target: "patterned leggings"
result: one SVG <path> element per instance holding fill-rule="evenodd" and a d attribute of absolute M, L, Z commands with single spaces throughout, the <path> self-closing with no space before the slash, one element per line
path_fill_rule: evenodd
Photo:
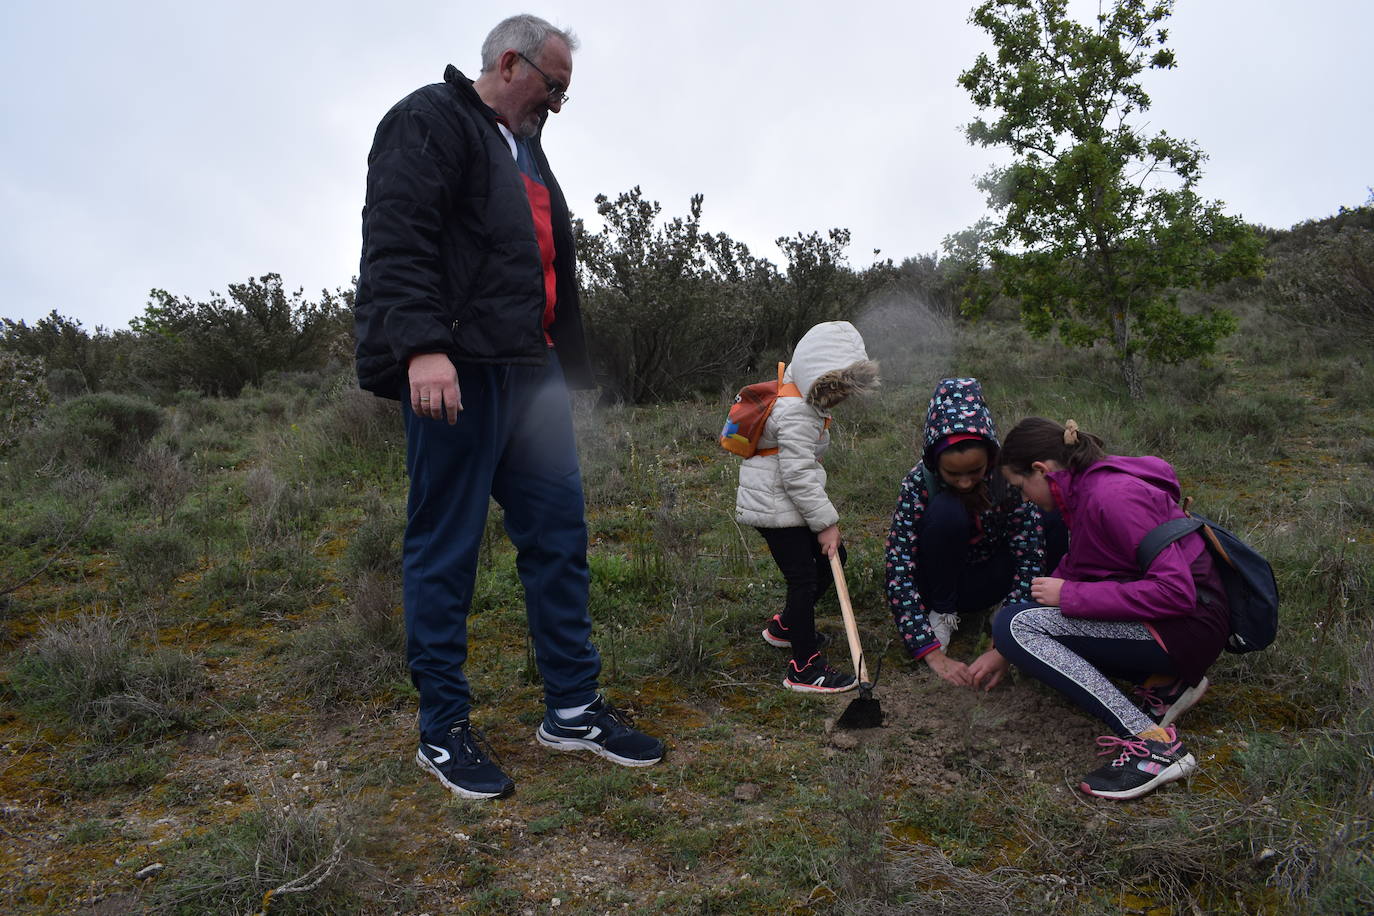
<path fill-rule="evenodd" d="M 1064 616 L 1058 608 L 1026 603 L 1003 607 L 993 620 L 993 638 L 998 651 L 1013 664 L 1059 691 L 1085 711 L 1101 719 L 1121 737 L 1137 735 L 1155 724 L 1135 705 L 1108 678 L 1142 682 L 1151 674 L 1174 674 L 1172 661 L 1144 624 L 1091 620 Z"/>

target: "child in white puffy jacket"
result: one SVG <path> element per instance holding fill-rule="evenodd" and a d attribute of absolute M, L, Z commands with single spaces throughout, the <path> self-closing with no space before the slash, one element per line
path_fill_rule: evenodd
<path fill-rule="evenodd" d="M 838 513 L 826 494 L 826 473 L 819 460 L 829 444 L 830 409 L 852 395 L 866 392 L 878 384 L 878 365 L 868 358 L 861 335 L 850 322 L 834 321 L 815 325 L 798 343 L 782 380 L 794 384 L 803 396 L 778 397 L 759 441 L 759 453 L 741 463 L 735 519 L 756 528 L 763 537 L 786 582 L 787 594 L 784 610 L 770 619 L 762 635 L 771 645 L 792 650 L 782 686 L 795 691 L 828 693 L 850 690 L 857 686 L 854 676 L 833 670 L 820 652 L 815 627 L 815 604 L 831 582 L 830 555 L 845 557 L 838 526 Z"/>

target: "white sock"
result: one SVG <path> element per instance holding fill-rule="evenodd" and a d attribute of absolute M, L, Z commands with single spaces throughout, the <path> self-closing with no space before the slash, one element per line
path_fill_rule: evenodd
<path fill-rule="evenodd" d="M 580 715 L 588 709 L 593 703 L 588 703 L 579 706 L 555 709 L 555 711 L 559 718 L 565 719 L 574 717 Z"/>

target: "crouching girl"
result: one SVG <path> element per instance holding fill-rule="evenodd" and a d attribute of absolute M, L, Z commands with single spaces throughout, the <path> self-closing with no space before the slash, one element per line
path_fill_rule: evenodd
<path fill-rule="evenodd" d="M 999 461 L 1002 474 L 1042 509 L 1060 509 L 1070 532 L 1068 553 L 1050 576 L 1033 579 L 1030 602 L 1003 608 L 994 620 L 994 644 L 1004 658 L 1067 696 L 1081 708 L 1103 720 L 1115 734 L 1097 739 L 1108 761 L 1081 779 L 1082 792 L 1109 799 L 1133 799 L 1193 773 L 1197 764 L 1172 725 L 1208 688 L 1205 673 L 1223 649 L 1229 627 L 1224 588 L 1202 536 L 1195 531 L 1165 548 L 1145 573 L 1136 566 L 1136 548 L 1148 532 L 1165 521 L 1184 516 L 1177 503 L 1181 491 L 1173 468 L 1161 458 L 1108 456 L 1100 439 L 1079 430 L 1071 419 L 1065 426 L 1044 418 L 1027 418 L 1005 436 Z M 1147 708 L 1135 706 L 1110 678 L 1132 681 L 1150 690 Z"/>
<path fill-rule="evenodd" d="M 985 658 L 973 668 L 947 654 L 953 634 L 959 628 L 959 615 L 1030 599 L 1031 580 L 1052 568 L 1064 551 L 1065 533 L 1056 513 L 1044 514 L 993 471 L 999 447 L 993 421 L 979 382 L 973 378 L 945 378 L 938 383 L 927 408 L 922 458 L 904 478 L 886 544 L 886 586 L 890 609 L 909 656 L 923 661 L 942 679 L 958 686 L 990 688 L 1000 680 L 1001 668 Z M 975 681 L 974 671 L 987 673 Z"/>

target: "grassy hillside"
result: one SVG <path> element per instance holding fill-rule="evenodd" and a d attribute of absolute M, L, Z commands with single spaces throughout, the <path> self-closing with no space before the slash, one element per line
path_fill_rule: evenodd
<path fill-rule="evenodd" d="M 783 594 L 760 537 L 732 523 L 736 461 L 714 445 L 726 397 L 651 408 L 577 409 L 592 536 L 593 613 L 608 695 L 670 746 L 662 765 L 638 772 L 538 747 L 532 735 L 542 713 L 512 552 L 493 506 L 471 625 L 474 715 L 519 787 L 512 799 L 482 804 L 453 800 L 412 764 L 416 698 L 403 669 L 398 556 L 405 485 L 398 415 L 340 378 L 281 377 L 230 402 L 187 395 L 168 406 L 95 394 L 64 402 L 3 461 L 0 504 L 0 891 L 12 912 L 323 913 L 867 913 L 1366 912 L 1374 907 L 1374 645 L 1374 383 L 1365 349 L 1298 335 L 1256 310 L 1211 365 L 1164 371 L 1143 403 L 1125 401 L 1107 358 L 1030 341 L 1013 325 L 892 324 L 868 338 L 887 369 L 881 395 L 840 408 L 828 469 L 850 552 L 849 583 L 869 653 L 883 657 L 878 693 L 888 717 L 882 730 L 843 733 L 830 725 L 851 697 L 813 699 L 780 689 L 785 657 L 757 636 Z M 1071 788 L 1093 766 L 1096 726 L 1042 687 L 1022 677 L 986 696 L 955 690 L 904 657 L 883 601 L 882 544 L 898 483 L 913 462 L 928 393 L 941 375 L 978 375 L 1002 430 L 1027 413 L 1077 421 L 1119 453 L 1166 456 L 1201 510 L 1248 537 L 1274 561 L 1284 599 L 1280 642 L 1258 656 L 1225 656 L 1213 670 L 1214 689 L 1182 725 L 1202 772 L 1134 804 L 1097 803 Z M 969 658 L 987 636 L 968 625 L 952 651 Z M 829 603 L 822 626 L 838 636 L 838 611 Z"/>

